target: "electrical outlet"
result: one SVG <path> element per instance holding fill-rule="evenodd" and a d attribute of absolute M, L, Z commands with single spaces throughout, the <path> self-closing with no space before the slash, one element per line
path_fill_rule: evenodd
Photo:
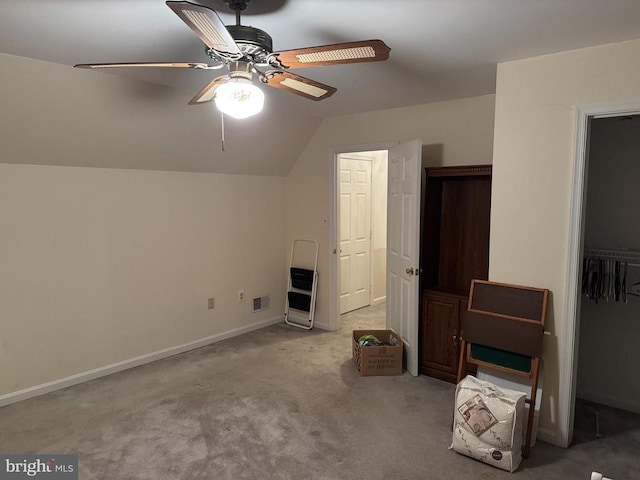
<path fill-rule="evenodd" d="M 237 301 L 240 302 L 244 301 L 245 295 L 244 291 L 243 290 L 239 290 L 237 293 Z"/>
<path fill-rule="evenodd" d="M 208 309 L 214 309 L 214 299 L 213 297 L 208 299 Z"/>

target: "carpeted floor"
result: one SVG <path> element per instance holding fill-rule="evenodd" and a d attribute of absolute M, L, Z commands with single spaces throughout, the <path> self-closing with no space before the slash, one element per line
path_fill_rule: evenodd
<path fill-rule="evenodd" d="M 512 475 L 449 451 L 454 386 L 425 376 L 359 377 L 351 358 L 350 332 L 357 328 L 383 328 L 384 306 L 364 309 L 345 315 L 341 332 L 306 331 L 281 324 L 157 362 L 12 405 L 0 409 L 0 453 L 78 453 L 81 480 L 168 479 L 261 479 L 371 479 L 479 479 L 508 478 Z M 640 478 L 640 426 L 636 425 L 602 437 L 583 440 L 566 450 L 538 442 L 515 475 L 522 479 L 589 479 L 592 469 L 618 480 Z"/>

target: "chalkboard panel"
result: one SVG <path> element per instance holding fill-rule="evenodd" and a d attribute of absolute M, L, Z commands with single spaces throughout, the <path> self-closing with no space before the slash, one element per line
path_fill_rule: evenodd
<path fill-rule="evenodd" d="M 519 371 L 525 373 L 530 373 L 532 357 L 511 352 L 481 345 L 476 344 L 472 344 L 470 354 L 471 360 L 479 361 L 494 365 L 498 365 L 509 369 Z"/>

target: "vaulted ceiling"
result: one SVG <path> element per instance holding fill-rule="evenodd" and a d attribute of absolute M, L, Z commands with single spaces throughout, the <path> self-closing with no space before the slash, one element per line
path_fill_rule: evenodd
<path fill-rule="evenodd" d="M 162 0 L 3 0 L 0 4 L 0 53 L 49 62 L 69 67 L 61 77 L 92 85 L 94 89 L 111 88 L 113 82 L 96 79 L 116 76 L 133 86 L 118 92 L 124 105 L 118 113 L 104 112 L 116 121 L 135 111 L 135 127 L 164 129 L 153 137 L 155 154 L 135 165 L 120 165 L 113 155 L 86 155 L 86 165 L 236 173 L 285 175 L 324 117 L 378 110 L 493 93 L 495 91 L 496 63 L 640 37 L 640 1 L 632 0 L 386 0 L 251 0 L 241 22 L 264 30 L 272 36 L 275 50 L 380 38 L 391 48 L 389 61 L 304 69 L 300 74 L 337 88 L 337 93 L 328 99 L 316 102 L 265 86 L 266 108 L 257 118 L 228 122 L 226 152 L 220 151 L 220 117 L 212 105 L 187 106 L 187 102 L 216 74 L 209 71 L 166 69 L 123 69 L 104 71 L 83 71 L 69 69 L 77 63 L 150 61 L 207 62 L 204 45 Z M 73 95 L 73 87 L 53 83 L 47 76 L 51 68 L 43 62 L 40 76 L 31 70 L 30 88 L 37 89 L 40 83 L 52 94 Z M 235 24 L 235 16 L 223 0 L 199 0 L 200 4 L 214 8 L 225 24 Z M 77 115 L 85 108 L 96 116 L 103 103 L 91 104 L 91 96 L 84 92 L 83 103 L 73 114 Z M 17 75 L 0 76 L 2 90 L 16 88 Z M 157 122 L 163 108 L 171 108 L 172 125 Z M 21 68 L 22 63 L 0 58 L 0 68 Z M 103 131 L 109 125 L 109 118 L 100 120 Z M 158 102 L 159 108 L 148 108 L 154 97 Z M 135 147 L 145 159 L 143 143 Z M 154 162 L 160 152 L 165 152 L 162 162 Z"/>

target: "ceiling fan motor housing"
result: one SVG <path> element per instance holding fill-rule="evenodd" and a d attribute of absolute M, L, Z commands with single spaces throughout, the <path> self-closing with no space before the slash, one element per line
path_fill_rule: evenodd
<path fill-rule="evenodd" d="M 253 27 L 241 25 L 227 25 L 226 28 L 236 43 L 243 54 L 251 57 L 259 63 L 265 61 L 267 55 L 273 52 L 273 45 L 271 36 L 262 30 Z"/>
<path fill-rule="evenodd" d="M 273 47 L 271 36 L 262 30 L 254 27 L 242 25 L 227 25 L 226 28 L 237 43 L 247 43 L 259 46 L 268 51 L 271 52 Z"/>

